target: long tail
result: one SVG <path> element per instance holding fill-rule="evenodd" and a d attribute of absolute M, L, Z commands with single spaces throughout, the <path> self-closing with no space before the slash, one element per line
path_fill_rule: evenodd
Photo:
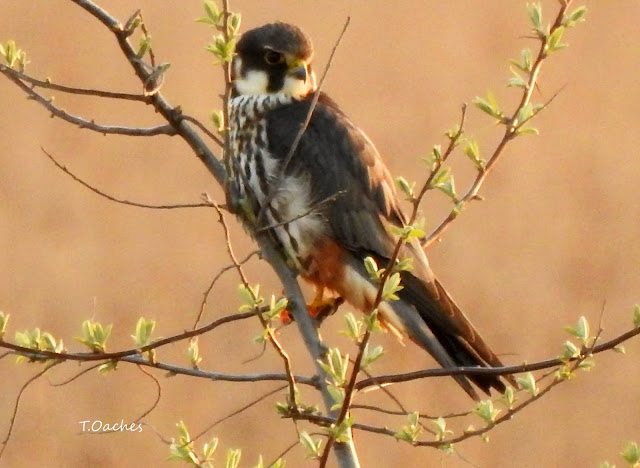
<path fill-rule="evenodd" d="M 502 362 L 489 347 L 464 314 L 458 307 L 436 278 L 428 283 L 408 272 L 403 272 L 402 277 L 403 288 L 398 294 L 400 300 L 390 304 L 405 324 L 407 333 L 412 340 L 425 349 L 444 367 L 469 366 L 494 367 L 503 367 Z M 470 396 L 476 400 L 480 399 L 469 380 L 487 394 L 493 388 L 502 393 L 507 388 L 499 376 L 478 375 L 454 376 L 455 379 Z M 503 378 L 516 387 L 517 385 L 513 376 L 508 375 Z"/>

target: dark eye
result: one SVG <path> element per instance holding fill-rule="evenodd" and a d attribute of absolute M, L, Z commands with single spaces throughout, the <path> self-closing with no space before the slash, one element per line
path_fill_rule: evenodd
<path fill-rule="evenodd" d="M 278 52 L 271 50 L 267 50 L 265 53 L 264 58 L 265 62 L 269 65 L 277 65 L 282 63 L 286 60 L 285 59 L 284 55 Z"/>

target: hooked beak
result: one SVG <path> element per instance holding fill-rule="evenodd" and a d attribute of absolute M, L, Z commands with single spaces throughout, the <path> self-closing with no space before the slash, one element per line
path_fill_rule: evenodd
<path fill-rule="evenodd" d="M 293 77 L 306 83 L 308 77 L 307 64 L 303 61 L 295 61 L 289 65 L 289 68 L 287 74 Z"/>

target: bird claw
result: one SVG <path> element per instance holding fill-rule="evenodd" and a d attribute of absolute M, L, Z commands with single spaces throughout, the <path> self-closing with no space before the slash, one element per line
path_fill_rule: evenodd
<path fill-rule="evenodd" d="M 309 315 L 315 319 L 318 323 L 322 323 L 326 318 L 335 313 L 340 306 L 344 303 L 344 299 L 341 297 L 336 297 L 334 298 L 330 298 L 312 301 L 311 303 L 307 304 L 307 308 Z M 286 309 L 280 313 L 280 319 L 283 325 L 287 325 L 294 321 L 293 315 Z"/>

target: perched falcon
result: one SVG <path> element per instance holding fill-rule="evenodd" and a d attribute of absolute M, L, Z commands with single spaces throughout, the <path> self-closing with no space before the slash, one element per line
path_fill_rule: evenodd
<path fill-rule="evenodd" d="M 304 279 L 315 285 L 318 291 L 316 303 L 325 289 L 335 292 L 356 308 L 369 313 L 379 288 L 370 278 L 365 268 L 364 259 L 371 256 L 381 267 L 387 265 L 398 239 L 389 228 L 393 226 L 404 226 L 405 221 L 394 186 L 393 179 L 372 142 L 338 107 L 328 96 L 321 92 L 308 125 L 291 155 L 290 150 L 307 116 L 317 89 L 316 77 L 312 69 L 312 44 L 296 26 L 274 22 L 246 32 L 238 42 L 232 66 L 233 91 L 229 106 L 232 157 L 228 190 L 241 202 L 237 208 L 250 223 L 266 226 L 288 261 Z M 380 303 L 379 316 L 384 326 L 399 337 L 406 336 L 430 353 L 442 367 L 467 366 L 503 366 L 434 276 L 419 243 L 413 242 L 402 246 L 400 258 L 412 258 L 413 270 L 401 274 L 402 289 L 397 293 L 399 300 Z M 489 395 L 491 387 L 503 392 L 506 386 L 497 376 L 453 377 L 473 399 L 480 399 L 471 382 Z"/>

